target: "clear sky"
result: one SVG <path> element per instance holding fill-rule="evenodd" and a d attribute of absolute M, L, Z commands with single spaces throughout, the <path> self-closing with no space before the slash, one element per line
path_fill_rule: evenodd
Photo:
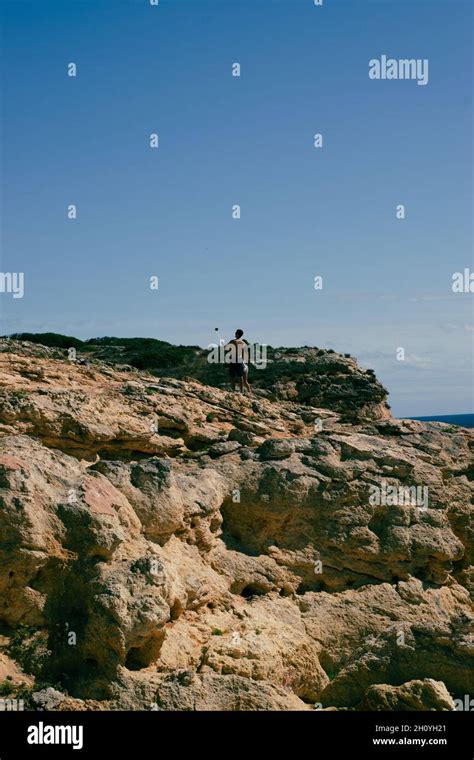
<path fill-rule="evenodd" d="M 472 3 L 468 0 L 325 0 L 320 8 L 311 0 L 161 0 L 156 7 L 143 0 L 2 0 L 3 21 L 2 246 L 1 271 L 25 272 L 24 298 L 1 293 L 2 331 L 56 331 L 83 338 L 104 335 L 155 337 L 176 343 L 208 345 L 217 326 L 226 338 L 239 326 L 249 339 L 273 345 L 315 345 L 353 354 L 386 384 L 396 416 L 473 412 L 472 389 L 473 293 L 452 293 L 452 274 L 472 265 Z M 429 81 L 425 87 L 412 80 L 370 80 L 368 60 L 381 57 L 429 59 Z M 77 220 L 67 219 L 68 204 L 77 204 Z M 149 134 L 159 133 L 159 149 L 150 148 Z M 313 134 L 323 134 L 323 148 L 313 147 Z M 232 205 L 241 204 L 241 220 L 232 219 Z M 406 219 L 396 219 L 397 204 L 406 206 Z M 148 286 L 152 275 L 159 276 L 158 292 Z M 77 64 L 77 77 L 66 75 L 70 62 Z M 323 276 L 323 290 L 313 289 L 316 275 Z M 241 64 L 241 77 L 231 76 L 234 62 Z M 405 349 L 405 361 L 396 361 L 398 347 Z"/>

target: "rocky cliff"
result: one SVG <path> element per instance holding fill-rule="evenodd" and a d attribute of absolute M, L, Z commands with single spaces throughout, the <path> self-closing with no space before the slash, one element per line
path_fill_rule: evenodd
<path fill-rule="evenodd" d="M 64 359 L 63 352 L 23 342 L 0 341 L 0 600 L 2 693 L 25 696 L 28 705 L 60 709 L 259 710 L 359 709 L 450 710 L 473 691 L 472 592 L 472 433 L 442 424 L 394 420 L 388 412 L 385 390 L 351 358 L 318 353 L 310 370 L 248 397 L 196 381 L 157 376 L 94 359 L 89 367 Z"/>
<path fill-rule="evenodd" d="M 271 400 L 289 400 L 337 411 L 346 420 L 385 418 L 390 417 L 386 390 L 376 378 L 373 369 L 362 369 L 350 355 L 314 347 L 276 348 L 253 344 L 254 360 L 251 373 L 253 388 L 260 390 L 260 395 Z M 223 362 L 211 363 L 212 351 L 194 346 L 177 346 L 151 338 L 100 338 L 80 341 L 72 337 L 54 333 L 34 334 L 18 334 L 34 339 L 35 343 L 22 340 L 23 349 L 38 356 L 46 354 L 54 358 L 62 358 L 74 351 L 79 362 L 89 363 L 118 368 L 125 371 L 146 370 L 161 377 L 198 381 L 214 387 L 228 388 L 228 366 Z"/>

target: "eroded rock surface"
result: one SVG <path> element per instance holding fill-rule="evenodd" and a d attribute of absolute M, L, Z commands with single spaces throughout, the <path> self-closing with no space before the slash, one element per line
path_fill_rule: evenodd
<path fill-rule="evenodd" d="M 54 709 L 264 710 L 353 709 L 395 710 L 452 709 L 453 701 L 473 693 L 472 590 L 472 433 L 438 423 L 394 420 L 381 410 L 379 390 L 354 411 L 350 397 L 344 410 L 342 390 L 331 408 L 311 405 L 312 391 L 276 402 L 261 394 L 251 398 L 199 383 L 120 370 L 97 361 L 86 367 L 59 357 L 57 352 L 5 340 L 0 346 L 0 620 L 4 628 L 0 655 L 35 693 L 54 688 Z M 342 373 L 340 362 L 332 357 L 334 374 Z"/>

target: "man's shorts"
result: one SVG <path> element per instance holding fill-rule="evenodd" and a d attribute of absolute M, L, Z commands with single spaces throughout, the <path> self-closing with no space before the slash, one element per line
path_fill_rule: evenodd
<path fill-rule="evenodd" d="M 244 364 L 242 363 L 230 363 L 229 365 L 229 369 L 230 377 L 233 378 L 239 378 L 243 377 L 244 373 Z"/>

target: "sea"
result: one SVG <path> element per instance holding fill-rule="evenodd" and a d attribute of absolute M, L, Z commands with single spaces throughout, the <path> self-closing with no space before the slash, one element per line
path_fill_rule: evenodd
<path fill-rule="evenodd" d="M 430 416 L 414 417 L 408 418 L 422 421 L 429 421 L 440 422 L 470 428 L 474 428 L 474 414 L 455 414 L 457 415 Z"/>

